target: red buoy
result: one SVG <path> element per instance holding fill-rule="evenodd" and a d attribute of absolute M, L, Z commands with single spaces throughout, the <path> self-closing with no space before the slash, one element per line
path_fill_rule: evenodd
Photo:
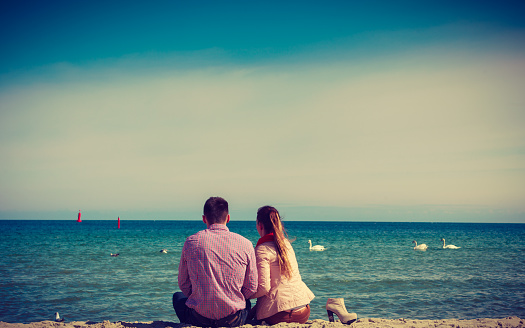
<path fill-rule="evenodd" d="M 118 217 L 118 229 L 120 229 L 120 217 Z"/>
<path fill-rule="evenodd" d="M 81 211 L 79 210 L 77 222 L 82 222 L 81 219 Z"/>

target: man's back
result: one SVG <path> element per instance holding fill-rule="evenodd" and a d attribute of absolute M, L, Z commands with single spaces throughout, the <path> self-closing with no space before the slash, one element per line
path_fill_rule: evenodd
<path fill-rule="evenodd" d="M 245 308 L 246 300 L 257 290 L 257 273 L 256 262 L 252 243 L 244 237 L 232 232 L 223 224 L 213 224 L 207 229 L 199 232 L 187 238 L 182 251 L 178 280 L 180 289 L 188 298 L 186 305 L 201 315 L 211 319 L 220 319 Z"/>

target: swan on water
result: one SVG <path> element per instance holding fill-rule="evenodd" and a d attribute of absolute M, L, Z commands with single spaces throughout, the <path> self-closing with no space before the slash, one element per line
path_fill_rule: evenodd
<path fill-rule="evenodd" d="M 413 243 L 415 243 L 414 251 L 415 250 L 426 250 L 428 248 L 426 244 L 422 244 L 418 245 L 417 243 L 418 242 L 414 240 Z"/>
<path fill-rule="evenodd" d="M 443 247 L 441 248 L 446 249 L 458 249 L 462 247 L 458 247 L 454 245 L 445 245 L 445 238 L 441 238 L 442 243 L 443 241 Z"/>
<path fill-rule="evenodd" d="M 309 249 L 311 251 L 324 251 L 326 248 L 324 246 L 318 245 L 312 246 L 312 244 L 311 240 L 308 240 L 310 246 Z"/>
<path fill-rule="evenodd" d="M 162 249 L 161 248 L 160 253 L 168 253 L 167 249 Z"/>

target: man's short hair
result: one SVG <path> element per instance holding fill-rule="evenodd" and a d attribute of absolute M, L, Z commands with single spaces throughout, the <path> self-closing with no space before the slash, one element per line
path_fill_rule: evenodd
<path fill-rule="evenodd" d="M 209 224 L 220 223 L 222 224 L 226 222 L 227 215 L 229 214 L 228 207 L 228 202 L 224 199 L 220 197 L 211 197 L 205 202 L 203 213 L 207 220 Z"/>

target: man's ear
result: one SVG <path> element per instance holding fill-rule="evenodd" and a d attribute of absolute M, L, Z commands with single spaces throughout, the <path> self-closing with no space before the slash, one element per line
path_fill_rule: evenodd
<path fill-rule="evenodd" d="M 202 219 L 203 221 L 207 226 L 207 220 L 205 215 L 202 215 Z"/>
<path fill-rule="evenodd" d="M 230 214 L 227 214 L 226 223 L 226 224 L 229 223 L 230 219 Z"/>

